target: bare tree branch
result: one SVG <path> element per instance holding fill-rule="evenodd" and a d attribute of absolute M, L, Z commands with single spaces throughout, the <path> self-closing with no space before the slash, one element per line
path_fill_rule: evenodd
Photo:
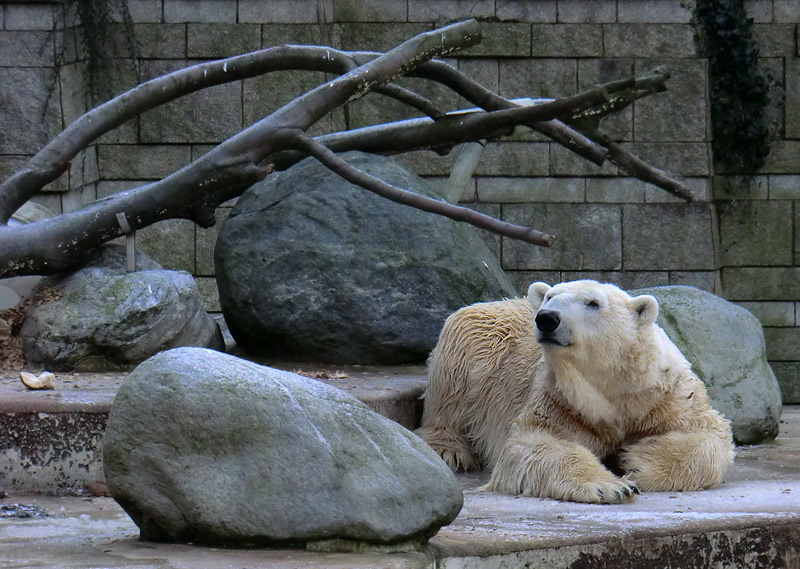
<path fill-rule="evenodd" d="M 625 149 L 606 135 L 598 131 L 586 131 L 585 135 L 609 150 L 609 160 L 633 176 L 663 189 L 687 202 L 695 202 L 695 197 L 687 187 L 667 175 L 663 172 L 649 165 L 642 160 Z"/>
<path fill-rule="evenodd" d="M 324 145 L 317 142 L 307 136 L 298 134 L 294 146 L 299 150 L 315 158 L 331 170 L 346 180 L 392 201 L 459 221 L 463 221 L 498 234 L 542 246 L 550 246 L 553 237 L 538 230 L 501 221 L 470 209 L 401 189 L 352 166 Z"/>
<path fill-rule="evenodd" d="M 5 224 L 16 210 L 46 185 L 56 179 L 69 169 L 70 162 L 78 153 L 100 137 L 142 113 L 181 97 L 209 87 L 282 70 L 298 70 L 321 71 L 341 75 L 357 67 L 356 60 L 348 53 L 325 47 L 284 45 L 221 60 L 195 65 L 146 82 L 89 111 L 70 125 L 27 162 L 18 172 L 0 184 L 0 224 Z M 386 85 L 377 88 L 376 92 L 395 98 L 434 118 L 445 113 L 428 100 L 400 86 Z"/>
<path fill-rule="evenodd" d="M 203 226 L 212 223 L 215 207 L 265 176 L 271 167 L 263 161 L 288 140 L 297 129 L 304 130 L 330 111 L 387 83 L 426 59 L 477 43 L 480 38 L 476 21 L 468 21 L 418 35 L 385 54 L 305 94 L 228 140 L 188 166 L 160 181 L 98 201 L 76 212 L 22 226 L 0 226 L 0 277 L 25 274 L 51 274 L 80 261 L 99 245 L 122 234 L 116 215 L 123 212 L 134 230 L 167 218 L 188 218 Z M 72 145 L 67 137 L 60 144 Z M 10 191 L 17 197 L 20 192 Z"/>
<path fill-rule="evenodd" d="M 280 168 L 301 155 L 310 154 L 347 179 L 389 199 L 539 245 L 548 245 L 552 237 L 539 231 L 502 222 L 469 209 L 427 198 L 395 187 L 354 168 L 335 156 L 335 151 L 357 149 L 388 154 L 426 148 L 445 151 L 462 142 L 498 138 L 525 124 L 600 164 L 608 153 L 634 170 L 634 175 L 660 185 L 670 185 L 673 193 L 682 186 L 629 154 L 594 129 L 585 136 L 567 124 L 574 122 L 584 126 L 638 99 L 663 89 L 668 75 L 664 69 L 600 86 L 574 96 L 525 107 L 494 94 L 443 62 L 428 59 L 479 42 L 477 23 L 470 21 L 418 35 L 385 54 L 339 52 L 328 48 L 286 46 L 193 67 L 146 83 L 86 114 L 43 149 L 20 172 L 0 186 L 0 277 L 18 274 L 51 274 L 78 262 L 99 245 L 122 234 L 117 215 L 124 214 L 131 228 L 137 229 L 167 218 L 187 218 L 204 227 L 213 224 L 215 208 L 267 175 L 276 163 Z M 78 211 L 13 229 L 3 224 L 18 206 L 69 167 L 69 160 L 99 136 L 145 110 L 204 87 L 277 69 L 305 69 L 343 74 L 301 96 L 220 145 L 192 163 L 160 181 L 101 200 Z M 325 114 L 374 90 L 395 98 L 432 117 L 339 133 L 311 140 L 304 132 Z M 483 109 L 444 114 L 435 104 L 410 90 L 388 84 L 402 74 L 438 81 Z"/>

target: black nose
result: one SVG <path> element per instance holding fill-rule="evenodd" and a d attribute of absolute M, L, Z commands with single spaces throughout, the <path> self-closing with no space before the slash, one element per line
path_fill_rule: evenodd
<path fill-rule="evenodd" d="M 560 317 L 558 312 L 550 310 L 542 310 L 544 311 L 539 311 L 535 318 L 536 324 L 539 330 L 546 334 L 550 334 L 556 330 L 560 324 Z"/>

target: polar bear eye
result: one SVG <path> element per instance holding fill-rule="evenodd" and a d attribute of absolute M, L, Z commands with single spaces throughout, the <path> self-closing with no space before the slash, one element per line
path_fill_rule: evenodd
<path fill-rule="evenodd" d="M 589 300 L 585 301 L 586 306 L 595 309 L 599 309 L 600 305 L 599 304 L 596 300 Z"/>

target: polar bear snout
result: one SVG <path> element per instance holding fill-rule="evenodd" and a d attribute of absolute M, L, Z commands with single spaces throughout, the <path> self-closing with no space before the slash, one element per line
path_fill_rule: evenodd
<path fill-rule="evenodd" d="M 561 314 L 559 310 L 540 309 L 535 318 L 536 328 L 536 338 L 539 343 L 544 346 L 550 346 L 563 347 L 572 344 L 571 334 L 562 323 Z"/>
<path fill-rule="evenodd" d="M 559 326 L 562 321 L 558 312 L 553 310 L 540 310 L 536 316 L 535 320 L 538 330 L 543 333 L 549 335 L 553 333 Z"/>

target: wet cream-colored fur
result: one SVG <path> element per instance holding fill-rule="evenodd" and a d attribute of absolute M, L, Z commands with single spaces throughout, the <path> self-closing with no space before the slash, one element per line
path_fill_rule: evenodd
<path fill-rule="evenodd" d="M 429 360 L 429 378 L 421 427 L 416 431 L 454 469 L 491 468 L 487 490 L 581 502 L 614 503 L 632 500 L 639 491 L 699 490 L 717 485 L 734 458 L 730 423 L 710 406 L 704 385 L 692 371 L 688 362 L 655 321 L 659 307 L 653 296 L 632 297 L 615 286 L 591 281 L 577 281 L 551 286 L 541 282 L 530 285 L 527 298 L 470 305 L 449 316 Z"/>

